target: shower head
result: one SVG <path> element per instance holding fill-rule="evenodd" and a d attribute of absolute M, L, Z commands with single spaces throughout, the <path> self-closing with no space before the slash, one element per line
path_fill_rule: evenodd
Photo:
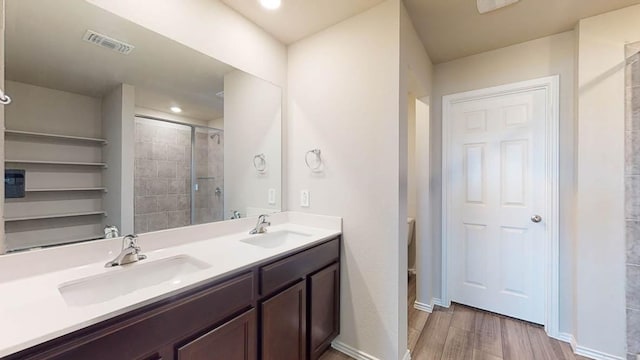
<path fill-rule="evenodd" d="M 212 139 L 213 140 L 217 138 L 217 144 L 220 144 L 220 133 L 216 133 L 211 135 L 210 134 L 210 139 Z"/>

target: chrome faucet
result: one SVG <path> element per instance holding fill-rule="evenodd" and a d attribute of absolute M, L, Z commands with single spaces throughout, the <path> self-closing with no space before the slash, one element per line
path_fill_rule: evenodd
<path fill-rule="evenodd" d="M 240 219 L 241 217 L 241 215 L 239 211 L 237 210 L 233 210 L 232 213 L 232 215 L 230 219 Z"/>
<path fill-rule="evenodd" d="M 119 237 L 119 231 L 116 225 L 106 225 L 104 229 L 104 238 L 106 239 L 115 238 Z"/>
<path fill-rule="evenodd" d="M 122 251 L 115 259 L 105 264 L 105 267 L 111 267 L 120 266 L 140 261 L 146 259 L 148 256 L 141 254 L 141 249 L 137 242 L 138 236 L 130 234 L 123 237 Z"/>
<path fill-rule="evenodd" d="M 261 234 L 266 232 L 267 231 L 266 227 L 271 225 L 271 223 L 266 220 L 268 216 L 268 215 L 263 214 L 258 217 L 258 221 L 256 227 L 249 232 L 249 234 Z"/>

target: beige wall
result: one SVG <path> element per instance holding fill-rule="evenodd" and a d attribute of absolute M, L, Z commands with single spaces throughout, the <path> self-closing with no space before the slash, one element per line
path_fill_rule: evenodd
<path fill-rule="evenodd" d="M 289 47 L 288 100 L 288 190 L 289 196 L 288 209 L 343 217 L 343 245 L 341 277 L 341 333 L 337 341 L 381 359 L 397 359 L 406 352 L 406 323 L 401 323 L 400 305 L 406 308 L 406 272 L 404 276 L 404 301 L 400 300 L 399 244 L 398 237 L 400 207 L 399 176 L 401 146 L 406 156 L 406 141 L 401 145 L 399 141 L 399 4 L 397 0 L 389 0 L 371 9 L 294 44 Z M 323 173 L 313 173 L 305 166 L 304 153 L 313 148 L 321 148 L 324 165 Z M 304 188 L 310 191 L 311 207 L 299 207 L 299 194 Z"/>
<path fill-rule="evenodd" d="M 7 80 L 5 84 L 7 93 L 11 95 L 14 101 L 10 105 L 5 107 L 4 111 L 7 117 L 6 122 L 6 128 L 13 130 L 19 130 L 84 137 L 100 138 L 102 134 L 101 107 L 100 99 L 59 90 L 41 87 L 19 82 Z"/>
<path fill-rule="evenodd" d="M 121 234 L 129 234 L 134 232 L 134 194 L 135 142 L 134 110 L 135 106 L 135 90 L 132 85 L 122 84 L 103 97 L 102 102 L 102 129 L 103 135 L 108 141 L 103 150 L 103 160 L 109 167 L 103 171 L 103 184 L 108 190 L 104 197 L 104 206 L 108 216 L 105 220 L 105 225 L 114 225 L 119 228 Z"/>
<path fill-rule="evenodd" d="M 579 44 L 578 77 L 578 155 L 576 273 L 576 337 L 579 345 L 625 358 L 625 299 L 624 168 L 625 68 L 625 44 L 640 41 L 640 5 L 593 17 L 581 20 L 578 27 Z"/>
<path fill-rule="evenodd" d="M 416 118 L 416 108 L 418 99 L 427 97 L 431 94 L 433 69 L 431 61 L 416 31 L 403 2 L 400 2 L 400 87 L 399 98 L 400 110 L 399 115 L 400 119 L 399 134 L 400 138 L 399 175 L 400 195 L 398 228 L 399 262 L 399 304 L 406 304 L 407 294 L 406 289 L 407 281 L 406 272 L 408 267 L 417 268 L 417 292 L 422 293 L 429 290 L 430 286 L 424 273 L 425 261 L 424 253 L 428 253 L 430 239 L 426 236 L 429 222 L 428 214 L 423 211 L 424 203 L 428 201 L 426 194 L 425 184 L 419 174 L 425 171 L 429 164 L 425 160 L 424 153 L 418 155 L 417 151 L 424 151 L 421 144 L 426 138 L 427 134 L 424 124 L 424 118 Z M 415 240 L 411 247 L 407 246 L 407 216 L 416 218 Z M 399 339 L 406 342 L 405 332 L 408 331 L 405 312 L 408 307 L 404 306 L 400 311 L 400 331 L 402 335 Z"/>
<path fill-rule="evenodd" d="M 433 215 L 433 239 L 441 239 L 441 194 L 442 138 L 442 96 L 450 94 L 553 75 L 560 74 L 560 273 L 560 331 L 571 333 L 573 320 L 572 311 L 574 298 L 573 284 L 575 280 L 573 250 L 574 246 L 573 241 L 575 235 L 573 229 L 575 206 L 574 185 L 575 147 L 574 136 L 576 129 L 574 114 L 574 86 L 575 32 L 567 32 L 436 65 L 434 77 L 434 93 L 432 104 L 431 154 L 433 189 L 432 209 Z M 434 297 L 440 298 L 441 276 L 441 245 L 437 240 L 434 244 L 433 260 L 434 268 Z M 427 299 L 420 299 L 428 303 Z"/>
<path fill-rule="evenodd" d="M 408 266 L 417 268 L 417 295 L 423 298 L 431 297 L 432 287 L 429 268 L 432 261 L 432 238 L 429 233 L 430 224 L 429 213 L 425 210 L 429 205 L 429 181 L 422 175 L 428 171 L 429 163 L 427 158 L 429 151 L 423 146 L 428 143 L 428 128 L 424 117 L 416 117 L 417 101 L 423 100 L 431 95 L 432 89 L 433 65 L 410 19 L 406 9 L 402 3 L 400 17 L 401 36 L 400 95 L 401 112 L 400 117 L 402 123 L 409 125 L 405 130 L 401 125 L 401 146 L 406 146 L 400 151 L 408 156 L 401 156 L 400 178 L 401 197 L 407 198 L 407 203 L 401 205 L 401 211 L 404 207 L 407 212 L 400 215 L 399 221 L 400 227 L 399 231 L 401 268 L 399 281 L 403 286 L 406 282 L 404 270 Z M 416 218 L 415 231 L 415 241 L 411 248 L 407 249 L 406 243 L 407 235 L 406 219 L 407 215 Z M 412 262 L 408 264 L 404 262 L 408 257 Z M 405 255 L 409 249 L 410 255 Z M 400 302 L 406 301 L 400 298 Z"/>
<path fill-rule="evenodd" d="M 224 136 L 224 152 L 225 156 L 224 167 L 225 180 L 224 187 L 224 202 L 225 212 L 224 217 L 228 219 L 232 211 L 237 210 L 244 216 L 256 216 L 256 213 L 265 213 L 278 212 L 282 207 L 281 199 L 282 163 L 281 149 L 282 139 L 282 92 L 279 87 L 241 71 L 233 71 L 225 76 L 225 98 L 224 117 L 225 121 Z M 264 154 L 267 166 L 265 173 L 259 173 L 253 166 L 254 155 Z M 268 204 L 268 189 L 276 190 L 276 204 Z"/>

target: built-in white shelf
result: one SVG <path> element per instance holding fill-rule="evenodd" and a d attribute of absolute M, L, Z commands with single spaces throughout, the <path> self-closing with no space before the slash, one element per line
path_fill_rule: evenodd
<path fill-rule="evenodd" d="M 5 163 L 33 164 L 50 165 L 58 165 L 81 166 L 91 166 L 102 167 L 107 168 L 107 164 L 99 162 L 93 163 L 95 162 L 75 162 L 57 161 L 35 160 L 31 160 L 9 159 L 5 159 Z"/>
<path fill-rule="evenodd" d="M 31 189 L 27 189 L 24 191 L 29 192 L 70 192 L 93 191 L 97 191 L 108 192 L 107 188 L 103 187 L 88 187 L 84 188 L 51 188 Z"/>
<path fill-rule="evenodd" d="M 85 142 L 94 143 L 100 145 L 105 145 L 109 142 L 106 139 L 96 138 L 83 137 L 53 134 L 16 130 L 5 130 L 5 134 L 13 135 L 17 136 L 38 137 L 54 139 L 65 140 L 77 142 Z"/>
<path fill-rule="evenodd" d="M 5 222 L 25 221 L 34 220 L 52 219 L 59 218 L 73 217 L 84 216 L 90 216 L 101 215 L 106 216 L 106 212 L 102 211 L 92 211 L 90 212 L 83 212 L 60 214 L 38 215 L 19 217 L 15 217 L 13 218 L 9 217 L 5 218 Z"/>
<path fill-rule="evenodd" d="M 104 239 L 104 234 L 99 234 L 97 235 L 90 235 L 71 239 L 67 239 L 61 240 L 53 244 L 48 245 L 44 246 L 33 247 L 19 248 L 12 249 L 6 252 L 8 253 L 14 253 L 26 251 L 32 251 L 39 250 L 55 246 L 60 246 L 60 245 L 77 243 L 94 240 Z"/>

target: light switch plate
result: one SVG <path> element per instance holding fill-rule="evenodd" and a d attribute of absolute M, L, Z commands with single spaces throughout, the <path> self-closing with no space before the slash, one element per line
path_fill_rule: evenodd
<path fill-rule="evenodd" d="M 276 203 L 276 190 L 272 188 L 268 190 L 268 204 L 271 205 L 275 205 Z"/>
<path fill-rule="evenodd" d="M 310 195 L 309 190 L 301 190 L 300 195 L 300 206 L 303 207 L 309 207 L 310 205 Z"/>

